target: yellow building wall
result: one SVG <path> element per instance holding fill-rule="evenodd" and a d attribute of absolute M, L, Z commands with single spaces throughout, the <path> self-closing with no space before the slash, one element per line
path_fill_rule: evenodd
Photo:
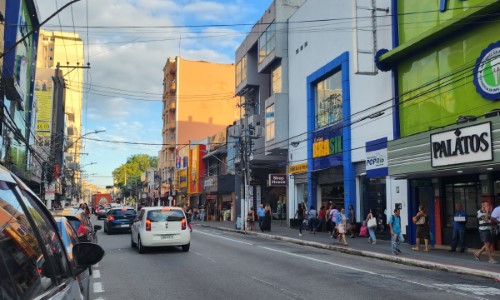
<path fill-rule="evenodd" d="M 205 138 L 225 129 L 229 125 L 233 123 L 238 117 L 239 110 L 236 106 L 238 99 L 234 97 L 235 77 L 235 68 L 234 64 L 223 64 L 200 61 L 191 61 L 178 58 L 177 91 L 177 143 L 181 145 L 189 143 L 190 140 L 197 140 Z"/>

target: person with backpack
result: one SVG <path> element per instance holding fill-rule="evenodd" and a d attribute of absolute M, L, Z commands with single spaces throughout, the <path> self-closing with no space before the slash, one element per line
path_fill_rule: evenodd
<path fill-rule="evenodd" d="M 396 255 L 401 254 L 401 249 L 400 251 L 399 246 L 404 240 L 403 236 L 401 232 L 401 226 L 400 209 L 396 208 L 395 210 L 394 208 L 394 214 L 390 216 L 389 220 L 389 224 L 391 235 L 391 250 L 392 254 Z"/>

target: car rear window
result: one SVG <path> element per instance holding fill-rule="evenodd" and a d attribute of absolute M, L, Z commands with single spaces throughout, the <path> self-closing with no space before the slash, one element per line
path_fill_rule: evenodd
<path fill-rule="evenodd" d="M 77 231 L 80 225 L 80 223 L 81 223 L 79 219 L 75 218 L 67 217 L 68 221 L 75 231 Z"/>
<path fill-rule="evenodd" d="M 135 210 L 131 209 L 124 210 L 118 209 L 120 210 L 113 210 L 112 213 L 115 216 L 131 216 L 136 215 L 136 214 Z"/>
<path fill-rule="evenodd" d="M 147 215 L 148 219 L 152 222 L 171 221 L 181 221 L 184 217 L 184 213 L 180 210 L 150 210 Z"/>

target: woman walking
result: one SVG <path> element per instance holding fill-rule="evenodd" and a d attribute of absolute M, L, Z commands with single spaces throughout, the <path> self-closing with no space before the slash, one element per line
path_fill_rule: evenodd
<path fill-rule="evenodd" d="M 344 245 L 348 246 L 346 239 L 346 228 L 348 220 L 345 214 L 345 210 L 343 207 L 340 212 L 337 214 L 336 223 L 338 234 L 338 244 L 341 244 L 341 240 L 343 240 L 344 244 Z"/>
<path fill-rule="evenodd" d="M 425 206 L 421 205 L 420 204 L 418 213 L 412 218 L 413 221 L 416 225 L 417 229 L 416 230 L 416 243 L 415 247 L 412 248 L 412 250 L 417 251 L 419 251 L 419 247 L 420 241 L 422 238 L 424 241 L 424 251 L 427 252 L 429 251 L 429 242 L 430 236 L 429 227 L 428 216 L 425 211 Z"/>
<path fill-rule="evenodd" d="M 265 231 L 271 231 L 271 221 L 272 219 L 271 208 L 269 204 L 268 203 L 265 207 L 265 212 L 263 226 L 262 230 Z"/>
<path fill-rule="evenodd" d="M 325 218 L 326 214 L 326 210 L 325 206 L 321 206 L 319 211 L 318 214 L 318 220 L 317 231 L 319 232 L 323 232 L 326 226 L 326 220 Z"/>
<path fill-rule="evenodd" d="M 302 203 L 299 203 L 295 214 L 296 219 L 298 219 L 299 223 L 299 236 L 302 236 L 302 232 L 304 221 L 305 211 L 303 206 Z"/>
<path fill-rule="evenodd" d="M 350 237 L 353 238 L 355 237 L 356 226 L 356 222 L 354 209 L 352 205 L 350 204 L 348 207 L 348 228 L 350 233 Z"/>
<path fill-rule="evenodd" d="M 375 217 L 374 217 L 371 209 L 369 209 L 367 216 L 365 220 L 366 225 L 368 229 L 369 235 L 368 241 L 372 243 L 370 244 L 376 244 L 376 240 L 375 231 L 377 222 Z"/>
<path fill-rule="evenodd" d="M 309 229 L 310 233 L 312 231 L 314 235 L 316 232 L 317 214 L 317 212 L 315 208 L 313 204 L 312 206 L 311 204 L 308 217 L 309 225 Z"/>

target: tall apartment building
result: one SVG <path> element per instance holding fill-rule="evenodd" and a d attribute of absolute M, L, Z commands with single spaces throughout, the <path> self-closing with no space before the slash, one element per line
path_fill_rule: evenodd
<path fill-rule="evenodd" d="M 80 178 L 79 170 L 80 156 L 83 141 L 80 138 L 82 134 L 82 107 L 83 91 L 84 73 L 83 69 L 84 65 L 84 48 L 83 43 L 78 34 L 67 32 L 53 32 L 44 30 L 40 30 L 37 63 L 37 70 L 55 70 L 59 68 L 61 76 L 65 79 L 65 96 L 64 111 L 66 118 L 66 129 L 64 160 L 72 169 L 72 177 L 76 178 Z M 70 184 L 74 186 L 74 181 Z"/>
<path fill-rule="evenodd" d="M 173 181 L 176 164 L 176 148 L 187 145 L 190 141 L 203 139 L 225 129 L 239 117 L 239 109 L 234 95 L 235 77 L 235 64 L 224 64 L 201 61 L 192 61 L 183 59 L 179 57 L 174 58 L 168 58 L 163 70 L 164 74 L 163 110 L 162 117 L 163 121 L 162 136 L 164 145 L 159 153 L 159 165 L 163 187 L 171 180 Z"/>

